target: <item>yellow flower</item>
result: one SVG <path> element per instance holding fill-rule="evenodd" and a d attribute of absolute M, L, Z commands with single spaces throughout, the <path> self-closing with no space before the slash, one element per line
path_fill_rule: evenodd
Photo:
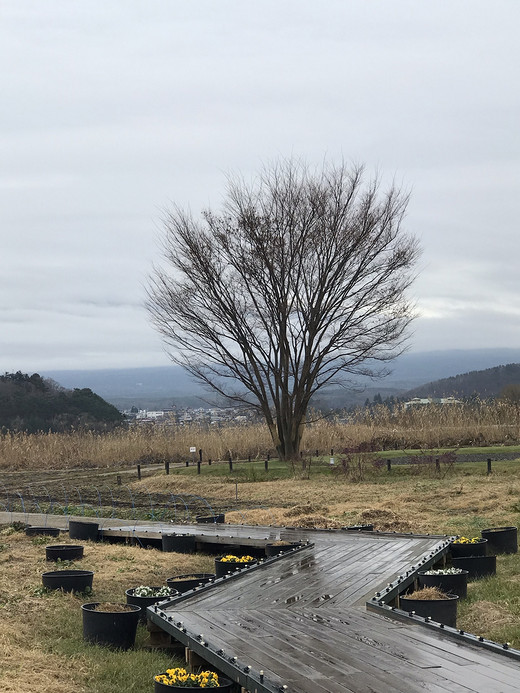
<path fill-rule="evenodd" d="M 225 556 L 223 556 L 220 560 L 223 562 L 232 562 L 239 563 L 254 562 L 255 558 L 251 556 L 248 555 L 239 557 L 234 555 L 229 554 Z"/>
<path fill-rule="evenodd" d="M 189 688 L 193 687 L 214 688 L 219 687 L 218 675 L 214 672 L 208 670 L 195 674 L 187 672 L 185 668 L 174 668 L 166 670 L 166 673 L 157 675 L 153 678 L 158 682 L 167 686 L 177 686 Z"/>
<path fill-rule="evenodd" d="M 475 544 L 480 542 L 481 541 L 481 537 L 477 537 L 469 538 L 462 536 L 452 542 L 455 544 Z"/>

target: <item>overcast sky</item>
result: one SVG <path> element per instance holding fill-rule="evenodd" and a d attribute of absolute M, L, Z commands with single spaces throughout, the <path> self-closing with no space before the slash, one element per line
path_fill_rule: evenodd
<path fill-rule="evenodd" d="M 516 0 L 325 0 L 44 0 L 0 0 L 0 234 L 0 371 L 163 366 L 170 362 L 144 308 L 144 284 L 160 254 L 161 217 L 172 202 L 193 210 L 220 206 L 227 172 L 240 172 L 248 178 L 276 157 L 298 156 L 311 164 L 344 160 L 365 163 L 370 174 L 377 170 L 413 191 L 405 227 L 422 242 L 421 273 L 413 288 L 420 316 L 415 324 L 411 350 L 520 346 L 518 222 L 520 215 L 520 40 L 520 2 Z"/>

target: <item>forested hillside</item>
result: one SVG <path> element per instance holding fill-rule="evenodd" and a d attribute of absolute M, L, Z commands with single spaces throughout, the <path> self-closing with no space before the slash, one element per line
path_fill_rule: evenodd
<path fill-rule="evenodd" d="M 482 398 L 497 397 L 509 386 L 520 384 L 520 363 L 512 363 L 478 371 L 474 371 L 435 381 L 413 389 L 406 393 L 406 397 L 446 397 L 450 396 L 461 397 L 470 397 L 476 394 Z"/>
<path fill-rule="evenodd" d="M 72 429 L 109 430 L 122 423 L 123 417 L 117 409 L 87 388 L 67 390 L 51 380 L 44 379 L 38 374 L 29 375 L 19 372 L 12 374 L 6 373 L 0 377 L 0 432 L 15 431 L 23 431 L 31 433 L 42 431 L 64 432 Z"/>

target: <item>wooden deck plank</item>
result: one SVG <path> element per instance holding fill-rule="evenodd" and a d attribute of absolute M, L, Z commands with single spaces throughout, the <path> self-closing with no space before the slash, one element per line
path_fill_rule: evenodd
<path fill-rule="evenodd" d="M 378 537 L 375 542 L 369 537 L 357 537 L 352 542 L 343 534 L 310 532 L 305 536 L 316 543 L 315 547 L 258 569 L 192 598 L 181 610 L 192 625 L 203 626 L 228 651 L 273 675 L 280 675 L 293 692 L 364 693 L 416 693 L 421 690 L 442 693 L 511 693 L 520 690 L 515 664 L 505 661 L 495 676 L 492 666 L 498 656 L 475 647 L 467 647 L 438 633 L 388 619 L 359 609 L 359 603 L 385 586 L 440 546 L 439 538 Z"/>
<path fill-rule="evenodd" d="M 253 668 L 254 689 L 261 693 L 273 693 L 286 683 L 289 693 L 515 693 L 520 693 L 520 664 L 491 651 L 448 637 L 448 632 L 424 628 L 417 624 L 391 620 L 389 616 L 368 612 L 359 605 L 410 568 L 446 548 L 442 538 L 316 530 L 219 525 L 209 526 L 150 523 L 120 523 L 112 518 L 103 522 L 109 533 L 125 532 L 143 539 L 160 536 L 162 531 L 204 534 L 205 541 L 227 544 L 283 539 L 312 541 L 316 546 L 263 565 L 238 577 L 216 582 L 211 588 L 199 591 L 150 615 L 152 620 L 203 656 L 206 651 L 227 671 L 243 676 L 245 664 Z M 257 673 L 264 669 L 266 680 L 260 684 Z M 179 631 L 176 622 L 182 622 L 186 632 Z"/>
<path fill-rule="evenodd" d="M 314 656 L 303 649 L 301 640 L 298 636 L 294 641 L 288 633 L 280 630 L 275 619 L 258 617 L 258 612 L 252 612 L 246 617 L 243 613 L 211 612 L 211 620 L 225 632 L 225 638 L 231 652 L 236 653 L 242 661 L 250 663 L 253 656 L 258 666 L 274 670 L 279 675 L 291 691 L 307 690 L 312 683 L 312 690 L 321 693 L 330 693 L 337 691 L 357 693 L 358 688 L 351 688 L 349 680 L 352 676 L 359 673 L 359 669 L 343 665 L 335 669 L 326 651 Z M 413 689 L 392 688 L 387 682 L 388 693 L 413 693 Z M 209 617 L 199 613 L 196 621 L 201 624 Z M 254 632 L 254 641 L 251 640 Z"/>
<path fill-rule="evenodd" d="M 311 637 L 307 631 L 291 631 L 291 622 L 279 623 L 279 611 L 268 615 L 257 611 L 225 612 L 197 613 L 195 618 L 198 625 L 222 629 L 222 636 L 227 646 L 226 650 L 249 662 L 254 655 L 257 667 L 266 662 L 276 667 L 275 661 L 282 659 L 284 667 L 283 681 L 296 691 L 310 690 L 311 681 L 315 691 L 318 683 L 328 691 L 337 690 L 358 692 L 362 690 L 375 691 L 383 690 L 389 693 L 414 693 L 423 689 L 445 693 L 452 691 L 467 693 L 471 690 L 452 681 L 446 681 L 442 675 L 441 668 L 435 669 L 431 663 L 429 672 L 414 665 L 397 657 L 392 667 L 386 652 L 380 659 L 371 652 L 370 660 L 366 659 L 368 641 L 359 640 L 353 649 L 350 643 L 342 642 L 341 650 L 333 655 L 334 643 L 328 634 L 318 628 L 318 638 Z M 279 667 L 274 670 L 280 674 Z M 331 680 L 336 684 L 333 688 Z"/>

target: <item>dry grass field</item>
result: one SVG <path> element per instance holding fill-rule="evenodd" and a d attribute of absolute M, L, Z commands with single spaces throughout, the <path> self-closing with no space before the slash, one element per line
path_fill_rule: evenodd
<path fill-rule="evenodd" d="M 476 535 L 485 527 L 518 525 L 520 509 L 520 465 L 517 459 L 493 461 L 492 473 L 488 475 L 485 460 L 457 462 L 437 469 L 432 464 L 412 465 L 373 466 L 373 455 L 351 454 L 345 469 L 337 452 L 334 471 L 328 464 L 328 451 L 359 446 L 403 449 L 414 446 L 438 456 L 441 446 L 519 444 L 519 428 L 516 409 L 500 405 L 475 408 L 472 419 L 469 413 L 431 409 L 428 421 L 424 410 L 404 413 L 399 420 L 380 409 L 378 418 L 344 424 L 323 421 L 308 429 L 304 443 L 306 452 L 295 466 L 271 460 L 267 474 L 262 466 L 270 444 L 263 426 L 211 430 L 174 428 L 134 429 L 104 436 L 77 433 L 73 435 L 4 436 L 0 439 L 1 509 L 42 485 L 49 494 L 66 493 L 70 501 L 97 495 L 92 490 L 111 496 L 115 514 L 119 497 L 134 497 L 136 514 L 165 506 L 174 498 L 202 498 L 215 512 L 225 510 L 227 522 L 327 528 L 369 522 L 382 531 Z M 0 536 L 0 688 L 10 693 L 65 693 L 72 689 L 81 693 L 144 693 L 151 689 L 151 675 L 165 668 L 169 656 L 144 650 L 146 631 L 140 629 L 136 651 L 121 654 L 85 645 L 81 637 L 81 596 L 42 593 L 40 575 L 47 567 L 42 543 L 4 527 Z M 123 600 L 125 589 L 140 584 L 160 584 L 173 573 L 208 571 L 212 557 L 169 554 L 128 546 L 97 544 L 89 546 L 80 567 L 95 570 L 94 599 Z M 460 604 L 458 625 L 465 630 L 520 648 L 520 561 L 517 555 L 498 557 L 497 577 L 470 583 L 468 600 Z M 204 459 L 223 460 L 220 464 L 203 465 L 201 475 L 184 464 L 190 445 L 204 449 Z M 252 458 L 252 463 L 237 463 L 230 472 L 226 461 L 230 450 L 234 460 Z M 101 513 L 95 506 L 82 506 L 86 514 Z M 321 462 L 311 459 L 312 450 L 322 450 Z M 135 463 L 142 464 L 143 478 L 137 481 Z M 169 476 L 165 474 L 164 461 L 172 462 Z"/>
<path fill-rule="evenodd" d="M 90 601 L 125 602 L 125 589 L 141 585 L 161 585 L 171 575 L 208 571 L 214 567 L 214 558 L 204 555 L 190 555 L 166 553 L 129 546 L 85 542 L 85 557 L 72 567 L 94 571 L 93 595 L 89 596 L 43 591 L 40 574 L 57 567 L 45 561 L 45 548 L 48 538 L 29 538 L 22 532 L 13 532 L 9 526 L 0 531 L 0 690 L 7 693 L 117 693 L 126 691 L 145 692 L 153 689 L 152 676 L 170 666 L 171 656 L 143 649 L 148 637 L 144 626 L 138 626 L 137 649 L 123 653 L 85 644 L 82 639 L 81 604 Z"/>

